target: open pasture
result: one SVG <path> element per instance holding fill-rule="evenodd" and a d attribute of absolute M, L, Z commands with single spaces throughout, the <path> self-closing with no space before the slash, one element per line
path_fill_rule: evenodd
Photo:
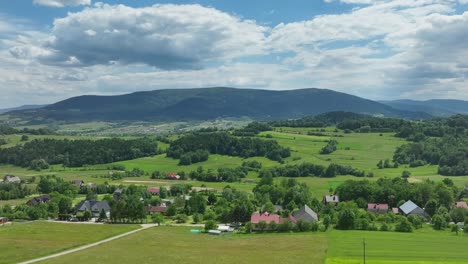
<path fill-rule="evenodd" d="M 139 228 L 137 225 L 117 225 L 85 224 L 52 223 L 37 221 L 35 222 L 14 222 L 0 227 L 0 245 L 1 251 L 0 256 L 0 263 L 15 263 L 52 254 L 83 245 L 89 244 L 110 237 Z"/>
<path fill-rule="evenodd" d="M 74 263 L 78 260 L 85 262 L 102 263 L 173 263 L 184 264 L 203 263 L 207 264 L 214 263 L 218 264 L 257 263 L 323 263 L 327 244 L 326 234 L 322 233 L 239 235 L 213 236 L 205 234 L 190 234 L 190 228 L 184 227 L 155 227 L 87 250 L 48 260 L 40 263 Z"/>

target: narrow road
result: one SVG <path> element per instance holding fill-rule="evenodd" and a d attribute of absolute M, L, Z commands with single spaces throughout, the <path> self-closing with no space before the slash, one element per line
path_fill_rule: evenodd
<path fill-rule="evenodd" d="M 142 228 L 135 230 L 122 234 L 106 239 L 90 244 L 76 248 L 58 253 L 51 255 L 23 262 L 18 263 L 21 264 L 25 264 L 34 263 L 42 261 L 49 259 L 58 257 L 76 252 L 90 248 L 96 246 L 115 240 L 124 237 L 141 231 L 158 225 L 154 224 L 144 224 L 143 223 Z"/>

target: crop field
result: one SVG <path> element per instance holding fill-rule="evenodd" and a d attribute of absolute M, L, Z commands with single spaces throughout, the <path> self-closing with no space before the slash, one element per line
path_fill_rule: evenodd
<path fill-rule="evenodd" d="M 458 264 L 467 263 L 468 257 L 468 251 L 465 249 L 468 244 L 468 236 L 463 234 L 456 235 L 448 231 L 435 231 L 430 228 L 424 228 L 413 233 L 379 232 L 363 231 L 342 231 L 334 230 L 329 233 L 329 238 L 326 264 L 357 264 L 363 263 L 363 240 L 365 237 L 366 245 L 366 263 L 373 264 L 407 264 L 411 263 L 426 264 Z"/>
<path fill-rule="evenodd" d="M 63 251 L 72 248 L 92 243 L 110 237 L 136 229 L 138 225 L 103 225 L 81 224 L 52 223 L 44 222 L 15 222 L 0 227 L 0 245 L 1 251 L 0 256 L 0 263 L 14 263 L 44 256 Z"/>
<path fill-rule="evenodd" d="M 84 262 L 101 263 L 174 263 L 183 264 L 204 263 L 208 264 L 213 263 L 221 264 L 236 263 L 323 263 L 325 258 L 325 251 L 327 246 L 326 234 L 322 233 L 240 235 L 212 236 L 205 234 L 193 234 L 188 227 L 156 227 L 83 251 L 52 259 L 39 263 L 76 263 L 77 259 Z"/>

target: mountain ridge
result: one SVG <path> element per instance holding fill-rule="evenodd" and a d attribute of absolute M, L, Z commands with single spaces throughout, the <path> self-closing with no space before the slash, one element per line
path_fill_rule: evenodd
<path fill-rule="evenodd" d="M 176 89 L 166 89 L 150 91 L 136 92 L 128 94 L 111 96 L 85 95 L 71 98 L 49 105 L 41 109 L 33 109 L 10 112 L 12 116 L 25 118 L 29 120 L 69 121 L 73 122 L 92 121 L 173 121 L 206 120 L 218 118 L 241 117 L 248 117 L 258 120 L 268 120 L 289 119 L 335 111 L 344 111 L 383 116 L 416 119 L 429 118 L 428 114 L 396 109 L 387 105 L 360 97 L 326 89 L 309 88 L 293 90 L 276 90 L 242 89 L 226 87 L 214 87 L 210 88 Z"/>

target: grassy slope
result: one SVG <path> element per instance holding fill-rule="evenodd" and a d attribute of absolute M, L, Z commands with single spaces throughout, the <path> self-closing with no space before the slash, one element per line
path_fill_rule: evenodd
<path fill-rule="evenodd" d="M 189 228 L 181 227 L 161 227 L 151 229 L 90 249 L 47 261 L 47 263 L 76 263 L 77 259 L 84 262 L 103 263 L 172 263 L 185 264 L 202 263 L 206 264 L 215 263 L 220 264 L 237 263 L 323 263 L 325 256 L 325 250 L 327 246 L 325 234 L 275 234 L 253 235 L 212 236 L 204 234 L 191 234 Z"/>
<path fill-rule="evenodd" d="M 15 223 L 8 225 L 0 226 L 0 244 L 1 252 L 0 263 L 14 263 L 48 255 L 68 249 L 98 241 L 110 237 L 136 229 L 139 226 L 133 225 L 95 225 L 73 224 L 39 222 Z"/>
<path fill-rule="evenodd" d="M 391 159 L 394 151 L 397 146 L 405 144 L 404 140 L 393 137 L 392 133 L 383 133 L 381 137 L 379 133 L 360 134 L 356 133 L 346 134 L 333 132 L 334 128 L 326 128 L 326 137 L 308 136 L 307 132 L 316 130 L 309 128 L 276 128 L 276 131 L 265 132 L 260 135 L 271 134 L 281 145 L 292 148 L 292 156 L 286 159 L 286 164 L 299 164 L 306 161 L 318 164 L 327 165 L 332 162 L 349 165 L 368 172 L 372 171 L 375 176 L 372 180 L 382 177 L 398 177 L 403 170 L 408 170 L 413 174 L 410 180 L 417 181 L 428 179 L 440 181 L 444 178 L 437 174 L 437 166 L 425 166 L 417 168 L 408 168 L 401 166 L 397 169 L 392 168 L 379 170 L 376 166 L 378 160 Z M 149 175 L 156 170 L 166 173 L 183 171 L 188 172 L 195 170 L 200 166 L 215 170 L 220 167 L 237 167 L 245 160 L 241 158 L 217 155 L 210 155 L 208 161 L 187 166 L 178 166 L 178 160 L 168 158 L 164 154 L 155 156 L 116 163 L 125 165 L 127 169 L 140 168 L 147 172 L 149 176 L 112 181 L 105 177 L 109 174 L 106 169 L 108 165 L 98 165 L 86 168 L 63 168 L 59 166 L 53 166 L 51 170 L 38 172 L 7 165 L 0 166 L 0 174 L 12 174 L 27 177 L 48 174 L 54 174 L 69 180 L 82 179 L 86 182 L 103 183 L 107 181 L 116 184 L 131 184 L 127 180 L 136 181 L 150 181 Z M 332 179 L 306 177 L 297 179 L 310 185 L 314 196 L 318 198 L 327 193 L 330 187 L 334 189 L 338 185 L 348 179 L 359 179 L 351 176 L 340 176 Z M 241 190 L 249 191 L 256 185 L 252 183 L 208 183 L 193 181 L 187 181 L 194 186 L 206 186 L 221 189 L 228 184 Z M 329 155 L 319 155 L 320 150 L 329 138 L 335 138 L 339 142 L 337 151 Z M 279 166 L 279 163 L 260 157 L 245 159 L 248 160 L 258 160 L 266 167 Z M 140 183 L 145 185 L 164 186 L 180 182 L 170 181 L 158 180 L 151 183 Z M 459 186 L 468 185 L 468 177 L 450 177 Z M 256 179 L 258 174 L 252 171 L 247 178 Z M 167 144 L 160 143 L 160 147 L 166 148 Z M 343 135 L 343 137 L 331 137 L 335 134 Z M 18 135 L 15 140 L 20 140 Z"/>
<path fill-rule="evenodd" d="M 413 233 L 380 232 L 358 231 L 342 231 L 334 230 L 330 232 L 329 241 L 329 247 L 327 253 L 327 264 L 347 264 L 362 263 L 363 254 L 362 239 L 366 238 L 366 253 L 367 263 L 385 264 L 396 263 L 394 264 L 413 263 L 436 264 L 449 263 L 456 264 L 466 263 L 468 256 L 468 251 L 465 249 L 468 244 L 468 236 L 461 234 L 456 236 L 448 231 L 435 231 L 430 228 L 424 228 Z"/>

